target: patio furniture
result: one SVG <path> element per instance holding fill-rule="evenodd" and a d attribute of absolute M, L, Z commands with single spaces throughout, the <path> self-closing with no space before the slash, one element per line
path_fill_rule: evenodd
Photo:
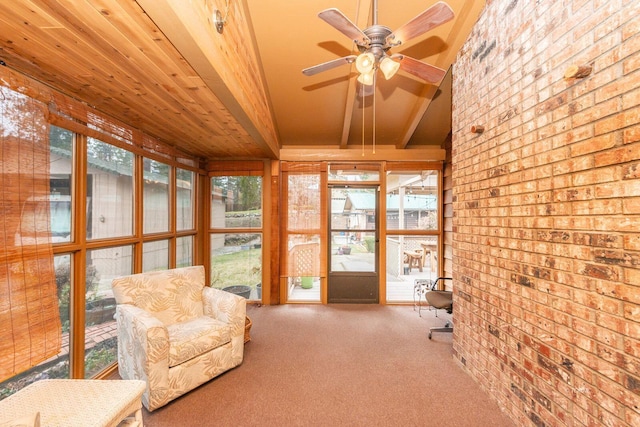
<path fill-rule="evenodd" d="M 414 311 L 418 308 L 419 315 L 421 318 L 422 299 L 427 291 L 433 286 L 433 281 L 430 279 L 415 279 L 414 282 L 413 300 L 414 306 Z"/>
<path fill-rule="evenodd" d="M 420 242 L 422 250 L 422 265 L 425 266 L 426 262 L 427 256 L 429 256 L 430 266 L 431 271 L 435 273 L 437 266 L 437 246 L 435 243 L 425 242 Z"/>
<path fill-rule="evenodd" d="M 414 251 L 407 250 L 404 251 L 405 263 L 407 263 L 410 271 L 414 268 L 418 268 L 421 273 L 423 270 L 422 255 L 422 251 L 418 250 Z"/>
<path fill-rule="evenodd" d="M 436 318 L 438 309 L 443 309 L 447 311 L 447 313 L 452 314 L 453 308 L 452 291 L 448 291 L 443 289 L 438 289 L 439 283 L 445 280 L 452 280 L 452 278 L 441 277 L 435 280 L 430 290 L 425 293 L 425 298 L 430 306 L 436 309 Z M 453 327 L 450 320 L 445 323 L 444 327 L 430 327 L 428 337 L 431 340 L 433 332 L 453 332 Z M 444 288 L 443 282 L 441 288 Z"/>
<path fill-rule="evenodd" d="M 151 412 L 198 386 L 242 363 L 245 337 L 246 311 L 246 299 L 229 292 L 205 286 L 204 266 L 195 266 L 132 275 L 114 279 L 112 283 L 113 292 L 117 302 L 116 315 L 118 334 L 118 370 L 123 379 L 139 379 L 148 383 L 142 398 L 143 405 Z"/>
<path fill-rule="evenodd" d="M 31 384 L 0 402 L 0 425 L 39 425 L 49 427 L 112 427 L 125 425 L 143 427 L 141 397 L 146 387 L 145 382 L 136 380 L 93 380 L 71 379 L 44 379 Z"/>

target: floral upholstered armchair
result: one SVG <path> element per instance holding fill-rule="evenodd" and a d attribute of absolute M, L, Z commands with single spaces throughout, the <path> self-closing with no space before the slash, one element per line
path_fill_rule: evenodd
<path fill-rule="evenodd" d="M 147 382 L 147 387 L 142 397 L 143 404 L 151 412 L 183 394 L 241 363 L 243 359 L 246 306 L 246 301 L 243 297 L 217 289 L 205 286 L 204 266 L 195 266 L 163 271 L 157 271 L 116 278 L 112 282 L 113 292 L 117 303 L 116 314 L 118 333 L 118 369 L 122 379 L 138 379 Z"/>

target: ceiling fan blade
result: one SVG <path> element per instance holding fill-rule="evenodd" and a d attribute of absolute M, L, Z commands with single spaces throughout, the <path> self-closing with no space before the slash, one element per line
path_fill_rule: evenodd
<path fill-rule="evenodd" d="M 443 2 L 438 2 L 418 15 L 386 37 L 386 43 L 392 46 L 399 45 L 436 27 L 449 21 L 454 18 L 454 13 L 450 6 Z"/>
<path fill-rule="evenodd" d="M 307 76 L 311 76 L 324 71 L 346 64 L 353 63 L 357 57 L 356 55 L 350 55 L 348 56 L 339 58 L 304 69 L 301 71 Z"/>
<path fill-rule="evenodd" d="M 400 69 L 418 77 L 430 83 L 439 83 L 445 75 L 446 71 L 442 69 L 420 61 L 410 57 L 399 54 L 395 54 L 390 58 L 400 62 Z"/>
<path fill-rule="evenodd" d="M 357 44 L 361 46 L 368 46 L 370 42 L 369 37 L 351 21 L 339 10 L 335 8 L 329 8 L 319 13 L 318 16 L 326 22 L 348 37 Z"/>

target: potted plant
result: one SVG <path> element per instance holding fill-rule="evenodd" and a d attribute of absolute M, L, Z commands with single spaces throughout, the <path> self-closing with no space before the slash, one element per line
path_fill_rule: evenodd
<path fill-rule="evenodd" d="M 301 288 L 306 289 L 311 289 L 313 286 L 313 277 L 311 276 L 303 276 L 302 275 L 300 284 Z"/>
<path fill-rule="evenodd" d="M 243 297 L 246 299 L 250 299 L 251 287 L 247 285 L 233 285 L 235 286 L 231 286 L 225 287 L 221 290 L 226 291 Z"/>

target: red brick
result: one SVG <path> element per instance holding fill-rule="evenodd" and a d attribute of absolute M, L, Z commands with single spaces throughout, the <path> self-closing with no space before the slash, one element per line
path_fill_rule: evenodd
<path fill-rule="evenodd" d="M 636 150 L 632 147 L 621 147 L 610 150 L 601 153 L 597 153 L 594 155 L 595 167 L 608 166 L 623 163 L 636 159 L 637 155 Z"/>
<path fill-rule="evenodd" d="M 623 213 L 628 215 L 633 214 L 640 214 L 640 197 L 635 197 L 637 198 L 625 199 L 623 201 Z"/>
<path fill-rule="evenodd" d="M 600 135 L 618 130 L 626 126 L 627 120 L 624 113 L 619 113 L 595 122 L 594 135 Z"/>
<path fill-rule="evenodd" d="M 622 105 L 623 109 L 628 109 L 640 105 L 640 87 L 636 87 L 635 89 L 627 92 L 622 95 Z M 638 86 L 640 83 L 640 79 L 636 79 L 636 80 L 633 84 Z M 630 87 L 625 88 L 628 90 Z"/>
<path fill-rule="evenodd" d="M 573 185 L 577 187 L 585 185 L 606 183 L 610 183 L 617 180 L 617 172 L 615 168 L 609 167 L 611 168 L 601 168 L 583 171 L 579 171 L 573 174 L 572 181 Z M 608 184 L 612 186 L 614 184 Z"/>
<path fill-rule="evenodd" d="M 612 183 L 605 183 L 597 186 L 596 189 L 595 194 L 597 198 L 624 197 L 632 197 L 640 195 L 640 180 L 625 180 Z M 615 175 L 615 171 L 609 170 L 610 175 L 608 176 Z"/>

